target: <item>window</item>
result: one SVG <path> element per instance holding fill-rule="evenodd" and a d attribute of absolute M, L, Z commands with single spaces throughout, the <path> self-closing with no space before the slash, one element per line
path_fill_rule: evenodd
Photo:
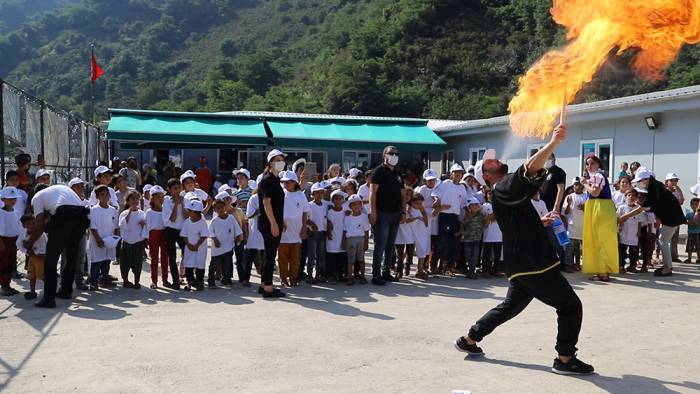
<path fill-rule="evenodd" d="M 607 177 L 612 177 L 610 172 L 613 161 L 613 139 L 602 139 L 600 140 L 593 140 L 581 141 L 580 150 L 580 170 L 582 175 L 585 170 L 585 160 L 589 154 L 593 154 L 599 157 L 603 164 L 602 169 L 604 173 Z"/>
<path fill-rule="evenodd" d="M 350 168 L 360 168 L 365 169 L 369 168 L 370 164 L 370 151 L 363 151 L 343 150 L 342 162 L 342 166 L 343 170 L 347 172 Z"/>
<path fill-rule="evenodd" d="M 470 163 L 471 165 L 475 165 L 476 163 L 482 159 L 487 149 L 488 148 L 470 148 Z"/>
<path fill-rule="evenodd" d="M 443 151 L 441 163 L 442 163 L 442 169 L 441 173 L 444 174 L 450 173 L 449 172 L 450 167 L 454 164 L 454 157 L 455 151 L 453 150 L 449 150 L 444 152 Z"/>
<path fill-rule="evenodd" d="M 238 151 L 233 149 L 219 149 L 218 154 L 218 161 L 217 168 L 219 172 L 229 172 L 237 168 L 238 168 Z"/>
<path fill-rule="evenodd" d="M 529 144 L 527 148 L 527 159 L 529 159 L 531 157 L 543 147 L 545 146 L 542 144 Z"/>

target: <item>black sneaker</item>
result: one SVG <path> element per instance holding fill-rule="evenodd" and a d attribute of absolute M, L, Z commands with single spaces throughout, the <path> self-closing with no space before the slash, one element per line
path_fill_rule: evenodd
<path fill-rule="evenodd" d="M 459 337 L 454 344 L 455 347 L 458 351 L 468 353 L 469 355 L 476 356 L 483 355 L 484 353 L 482 349 L 475 344 L 472 345 L 468 344 L 464 337 Z"/>
<path fill-rule="evenodd" d="M 555 358 L 553 363 L 552 372 L 562 375 L 586 375 L 594 373 L 594 367 L 581 361 L 574 355 L 568 363 L 563 363 L 559 358 Z"/>
<path fill-rule="evenodd" d="M 27 292 L 24 294 L 24 298 L 27 300 L 35 299 L 37 298 L 37 294 L 36 292 L 30 291 L 31 292 Z"/>
<path fill-rule="evenodd" d="M 375 277 L 371 280 L 372 284 L 382 286 L 386 284 L 386 282 L 384 279 L 377 277 Z"/>
<path fill-rule="evenodd" d="M 285 293 L 276 288 L 269 292 L 263 290 L 262 295 L 263 298 L 278 298 L 285 297 Z"/>

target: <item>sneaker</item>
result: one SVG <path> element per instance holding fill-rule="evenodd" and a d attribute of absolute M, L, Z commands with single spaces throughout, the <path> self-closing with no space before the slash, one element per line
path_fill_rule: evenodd
<path fill-rule="evenodd" d="M 374 285 L 382 286 L 386 284 L 386 281 L 383 279 L 378 277 L 374 277 L 371 281 Z"/>
<path fill-rule="evenodd" d="M 262 294 L 263 298 L 278 298 L 285 297 L 285 293 L 276 288 L 273 291 L 269 292 L 263 291 Z"/>
<path fill-rule="evenodd" d="M 552 372 L 562 375 L 583 375 L 592 374 L 594 371 L 594 367 L 581 361 L 574 355 L 568 363 L 563 363 L 559 358 L 555 358 L 553 363 Z"/>
<path fill-rule="evenodd" d="M 92 291 L 97 291 L 99 288 L 97 284 L 90 284 L 89 286 L 89 290 Z"/>
<path fill-rule="evenodd" d="M 476 344 L 471 345 L 466 342 L 465 337 L 460 337 L 455 341 L 454 346 L 458 351 L 467 353 L 473 356 L 483 355 L 484 353 L 482 349 Z"/>
<path fill-rule="evenodd" d="M 24 298 L 27 300 L 29 300 L 37 298 L 37 293 L 32 291 L 28 292 L 27 291 L 24 295 Z"/>

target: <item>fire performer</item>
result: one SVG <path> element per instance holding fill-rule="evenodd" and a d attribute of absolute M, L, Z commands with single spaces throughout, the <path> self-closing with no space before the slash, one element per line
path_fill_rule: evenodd
<path fill-rule="evenodd" d="M 504 261 L 509 281 L 509 287 L 505 300 L 478 320 L 470 329 L 467 336 L 460 337 L 454 342 L 457 350 L 479 356 L 484 352 L 476 344 L 497 327 L 519 314 L 535 298 L 556 309 L 558 316 L 558 334 L 555 348 L 559 355 L 554 360 L 552 371 L 559 374 L 591 374 L 595 368 L 576 358 L 577 344 L 582 321 L 582 304 L 570 285 L 560 272 L 556 253 L 546 234 L 545 227 L 550 226 L 557 215 L 551 212 L 542 217 L 538 215 L 530 201 L 531 196 L 539 189 L 545 175 L 544 164 L 555 149 L 566 138 L 566 126 L 561 124 L 555 128 L 550 142 L 513 173 L 508 174 L 508 166 L 495 158 L 495 152 L 491 149 L 484 155 L 484 159 L 477 164 L 475 174 L 479 182 L 493 187 L 493 209 L 503 234 Z"/>

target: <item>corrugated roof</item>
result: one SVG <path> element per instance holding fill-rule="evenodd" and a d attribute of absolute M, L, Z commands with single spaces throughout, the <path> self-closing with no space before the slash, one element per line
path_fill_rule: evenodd
<path fill-rule="evenodd" d="M 599 101 L 590 103 L 571 105 L 567 106 L 567 114 L 572 115 L 600 111 L 611 110 L 630 107 L 662 103 L 670 100 L 685 99 L 700 97 L 700 85 L 696 85 L 687 87 L 632 96 Z M 460 121 L 450 124 L 437 124 L 436 127 L 430 127 L 437 133 L 473 129 L 491 126 L 507 125 L 509 121 L 509 115 L 485 119 Z"/>
<path fill-rule="evenodd" d="M 343 115 L 321 114 L 314 114 L 287 112 L 246 111 L 228 111 L 224 112 L 217 112 L 217 114 L 239 116 L 275 119 L 284 119 L 327 121 L 351 121 L 355 122 L 359 121 L 372 122 L 396 122 L 427 123 L 428 119 L 397 117 L 385 117 L 365 116 Z"/>

